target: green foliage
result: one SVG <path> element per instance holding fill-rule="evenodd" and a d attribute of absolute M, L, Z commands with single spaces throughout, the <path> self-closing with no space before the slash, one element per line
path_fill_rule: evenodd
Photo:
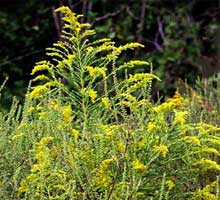
<path fill-rule="evenodd" d="M 27 93 L 25 103 L 23 107 L 14 99 L 10 112 L 6 115 L 0 114 L 0 199 L 82 199 L 90 200 L 101 199 L 105 200 L 124 199 L 152 200 L 173 199 L 219 199 L 219 179 L 218 174 L 220 170 L 219 157 L 219 146 L 209 141 L 220 142 L 219 132 L 220 128 L 214 125 L 198 121 L 191 122 L 191 113 L 189 107 L 191 99 L 183 98 L 177 91 L 174 97 L 168 99 L 163 104 L 155 104 L 150 102 L 150 92 L 152 79 L 160 79 L 151 73 L 129 73 L 129 69 L 138 66 L 144 67 L 150 64 L 145 61 L 133 60 L 122 63 L 120 58 L 125 50 L 143 46 L 138 43 L 130 43 L 118 46 L 109 39 L 103 39 L 91 41 L 87 38 L 96 32 L 89 29 L 89 24 L 79 22 L 80 15 L 73 14 L 68 7 L 60 7 L 57 11 L 63 13 L 64 27 L 61 40 L 48 49 L 48 54 L 52 59 L 38 62 L 31 72 L 36 76 L 32 81 L 32 86 Z M 123 74 L 123 78 L 118 79 L 119 73 Z"/>

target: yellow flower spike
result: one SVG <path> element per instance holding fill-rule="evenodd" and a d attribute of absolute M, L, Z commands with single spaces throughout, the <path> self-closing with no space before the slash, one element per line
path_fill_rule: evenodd
<path fill-rule="evenodd" d="M 37 72 L 45 70 L 49 70 L 50 69 L 49 66 L 49 62 L 45 61 L 41 61 L 41 62 L 36 63 L 36 65 L 33 69 L 31 73 L 31 75 L 33 75 Z"/>
<path fill-rule="evenodd" d="M 40 81 L 49 81 L 50 80 L 49 77 L 48 77 L 44 75 L 39 75 L 32 80 L 33 82 Z"/>
<path fill-rule="evenodd" d="M 48 91 L 48 87 L 47 89 L 46 85 L 39 85 L 35 87 L 34 88 L 29 94 L 29 97 L 32 99 L 40 97 L 44 92 Z"/>
<path fill-rule="evenodd" d="M 199 123 L 198 126 L 198 130 L 201 132 L 200 135 L 203 134 L 208 134 L 216 131 L 220 131 L 220 128 L 212 125 L 210 124 L 209 124 L 202 122 L 203 123 Z"/>
<path fill-rule="evenodd" d="M 109 187 L 111 185 L 112 181 L 112 179 L 110 175 L 109 167 L 110 163 L 112 163 L 114 160 L 114 158 L 110 158 L 112 159 L 106 159 L 102 161 L 99 167 L 96 171 L 96 176 L 95 174 L 94 181 L 95 185 L 99 188 L 105 189 Z"/>
<path fill-rule="evenodd" d="M 41 142 L 38 142 L 39 147 L 40 146 L 44 146 L 48 144 L 50 142 L 54 140 L 54 137 L 50 136 L 46 136 L 44 137 L 39 141 Z"/>
<path fill-rule="evenodd" d="M 118 70 L 121 70 L 125 68 L 132 68 L 136 66 L 150 65 L 149 64 L 149 62 L 137 60 L 133 60 L 128 62 L 127 62 L 122 65 L 118 67 Z"/>
<path fill-rule="evenodd" d="M 130 94 L 126 93 L 124 93 L 120 94 L 121 97 L 125 97 L 125 98 L 132 102 L 137 102 L 137 101 L 136 97 L 135 97 Z"/>
<path fill-rule="evenodd" d="M 148 167 L 146 166 L 138 160 L 136 160 L 132 162 L 132 165 L 133 169 L 139 173 L 142 173 L 147 171 Z"/>
<path fill-rule="evenodd" d="M 173 104 L 165 102 L 157 106 L 153 107 L 153 110 L 158 113 L 164 113 L 171 110 L 172 108 L 173 110 Z"/>
<path fill-rule="evenodd" d="M 39 105 L 37 105 L 36 110 L 39 111 L 43 110 L 43 107 Z"/>
<path fill-rule="evenodd" d="M 28 188 L 27 184 L 25 180 L 22 180 L 20 184 L 20 187 L 18 189 L 18 194 L 20 197 L 20 195 L 28 190 Z"/>
<path fill-rule="evenodd" d="M 71 121 L 71 117 L 72 111 L 71 106 L 64 106 L 63 109 L 63 116 L 64 124 L 66 125 Z"/>
<path fill-rule="evenodd" d="M 216 138 L 203 138 L 203 141 L 216 145 L 220 145 L 220 138 L 218 137 Z"/>
<path fill-rule="evenodd" d="M 152 74 L 148 73 L 137 73 L 133 75 L 129 75 L 128 82 L 131 85 L 129 89 L 131 92 L 134 91 L 135 91 L 140 88 L 142 88 L 146 86 L 148 84 L 154 79 L 161 80 L 158 77 Z"/>
<path fill-rule="evenodd" d="M 202 169 L 206 171 L 209 170 L 220 170 L 220 165 L 218 165 L 215 161 L 208 159 L 203 158 L 201 159 L 194 164 L 195 165 L 199 165 Z"/>
<path fill-rule="evenodd" d="M 194 136 L 186 136 L 184 137 L 180 140 L 187 142 L 185 143 L 190 143 L 196 145 L 198 145 L 198 147 L 201 143 L 199 139 L 200 138 L 198 138 Z"/>
<path fill-rule="evenodd" d="M 165 157 L 166 157 L 166 156 L 168 152 L 168 147 L 165 145 L 157 145 L 159 146 L 154 146 L 154 151 L 161 152 L 162 156 Z"/>
<path fill-rule="evenodd" d="M 193 196 L 200 199 L 209 200 L 216 200 L 216 195 L 212 193 L 215 191 L 217 183 L 216 185 L 216 181 L 213 182 L 207 185 L 201 189 L 197 189 L 194 193 Z"/>
<path fill-rule="evenodd" d="M 106 77 L 106 68 L 104 67 L 98 67 L 100 68 L 96 68 L 97 72 L 103 76 L 104 77 Z"/>
<path fill-rule="evenodd" d="M 219 151 L 213 148 L 203 147 L 205 148 L 201 148 L 200 147 L 199 152 L 209 153 L 217 155 L 220 155 Z"/>

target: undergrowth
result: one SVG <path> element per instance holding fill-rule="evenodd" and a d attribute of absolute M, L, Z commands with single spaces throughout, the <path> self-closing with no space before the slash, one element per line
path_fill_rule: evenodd
<path fill-rule="evenodd" d="M 219 188 L 219 175 L 220 167 L 219 158 L 220 144 L 219 127 L 215 124 L 192 118 L 192 104 L 191 97 L 184 97 L 177 91 L 174 97 L 168 99 L 163 103 L 154 104 L 150 100 L 151 83 L 153 79 L 160 81 L 158 77 L 152 74 L 151 66 L 147 61 L 133 60 L 121 63 L 120 58 L 124 51 L 144 46 L 138 43 L 131 43 L 120 46 L 116 46 L 114 42 L 107 38 L 94 41 L 87 39 L 96 33 L 89 28 L 89 24 L 79 22 L 80 15 L 73 14 L 68 7 L 61 7 L 56 10 L 62 13 L 65 25 L 62 34 L 62 39 L 47 49 L 48 60 L 38 62 L 31 72 L 35 75 L 28 90 L 24 106 L 20 106 L 15 98 L 10 111 L 7 115 L 0 114 L 0 199 L 43 199 L 47 200 L 58 199 L 94 200 L 98 199 L 109 200 L 132 200 L 136 199 L 163 200 L 184 200 L 188 199 L 203 200 L 215 200 L 220 199 Z M 129 74 L 129 68 L 140 67 L 148 68 L 149 73 Z M 118 73 L 123 79 L 118 78 Z"/>

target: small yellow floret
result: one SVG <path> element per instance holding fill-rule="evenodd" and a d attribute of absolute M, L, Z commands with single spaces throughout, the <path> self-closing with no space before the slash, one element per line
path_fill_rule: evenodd
<path fill-rule="evenodd" d="M 186 111 L 176 111 L 175 113 L 175 117 L 174 124 L 177 124 L 184 125 L 186 121 L 186 116 L 187 118 L 188 112 Z"/>
<path fill-rule="evenodd" d="M 156 127 L 155 123 L 149 122 L 147 127 L 147 131 L 150 133 L 151 133 L 158 128 Z"/>
<path fill-rule="evenodd" d="M 77 139 L 79 135 L 79 131 L 75 129 L 72 129 L 71 132 L 71 136 L 72 134 L 73 138 Z"/>
<path fill-rule="evenodd" d="M 168 189 L 168 190 L 172 190 L 175 186 L 175 183 L 171 180 L 167 180 L 166 182 Z"/>
<path fill-rule="evenodd" d="M 101 100 L 106 109 L 109 109 L 111 106 L 110 102 L 108 97 L 103 97 Z"/>
<path fill-rule="evenodd" d="M 23 138 L 24 134 L 23 132 L 18 134 L 17 134 L 12 137 L 13 142 L 14 141 L 18 139 Z"/>
<path fill-rule="evenodd" d="M 48 105 L 48 107 L 54 110 L 58 110 L 59 108 L 59 104 L 55 101 L 51 101 Z"/>
<path fill-rule="evenodd" d="M 91 89 L 87 91 L 88 96 L 90 97 L 93 103 L 94 103 L 97 97 L 97 91 L 96 91 L 92 89 Z"/>
<path fill-rule="evenodd" d="M 167 153 L 168 153 L 168 149 L 166 145 L 161 145 L 157 146 L 154 146 L 154 150 L 160 152 L 161 152 L 162 156 L 165 157 L 166 157 Z"/>

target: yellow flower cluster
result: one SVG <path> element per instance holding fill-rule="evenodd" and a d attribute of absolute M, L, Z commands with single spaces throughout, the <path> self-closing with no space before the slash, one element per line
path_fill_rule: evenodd
<path fill-rule="evenodd" d="M 220 128 L 212 125 L 210 124 L 208 124 L 203 122 L 198 124 L 198 128 L 200 132 L 200 135 L 205 134 L 209 134 L 213 132 L 220 131 Z"/>
<path fill-rule="evenodd" d="M 101 100 L 102 103 L 105 107 L 107 109 L 111 108 L 111 104 L 109 98 L 107 97 L 103 97 Z"/>
<path fill-rule="evenodd" d="M 48 108 L 55 110 L 58 110 L 60 106 L 59 105 L 56 101 L 52 101 L 48 103 Z"/>
<path fill-rule="evenodd" d="M 39 75 L 32 80 L 33 82 L 40 81 L 49 81 L 50 80 L 49 77 L 48 77 L 44 75 Z"/>
<path fill-rule="evenodd" d="M 31 174 L 27 176 L 26 180 L 22 180 L 20 186 L 18 190 L 18 195 L 20 195 L 25 192 L 29 191 L 30 188 L 29 188 L 31 184 L 35 184 L 38 182 L 39 178 L 38 172 L 39 173 L 44 173 L 45 169 L 47 169 L 50 164 L 50 160 L 48 156 L 48 149 L 47 144 L 53 140 L 54 138 L 50 136 L 45 136 L 47 137 L 43 137 L 36 145 L 36 149 L 34 150 L 36 154 L 35 157 L 37 161 L 37 163 L 32 166 L 31 170 Z"/>
<path fill-rule="evenodd" d="M 149 65 L 149 62 L 137 60 L 133 60 L 128 62 L 127 62 L 122 65 L 118 67 L 118 70 L 121 70 L 125 68 L 132 68 L 136 66 L 140 66 Z"/>
<path fill-rule="evenodd" d="M 101 75 L 104 77 L 106 77 L 106 68 L 104 67 L 97 67 L 87 66 L 86 68 L 89 73 L 89 74 L 91 77 L 95 77 Z"/>
<path fill-rule="evenodd" d="M 35 87 L 34 88 L 29 94 L 29 96 L 31 99 L 38 98 L 44 93 L 48 91 L 48 87 L 47 89 L 46 85 L 39 85 Z"/>
<path fill-rule="evenodd" d="M 212 153 L 210 154 L 220 155 L 219 151 L 213 148 L 205 147 L 204 148 L 200 148 L 199 151 L 199 152 Z"/>
<path fill-rule="evenodd" d="M 77 139 L 79 135 L 79 131 L 75 129 L 72 129 L 71 131 L 71 135 L 72 135 L 74 139 Z"/>
<path fill-rule="evenodd" d="M 115 43 L 111 42 L 105 42 L 104 44 L 100 45 L 96 51 L 99 52 L 107 51 L 111 51 L 116 48 L 114 46 L 113 44 Z M 108 55 L 108 59 L 110 59 L 110 57 L 112 56 Z"/>
<path fill-rule="evenodd" d="M 81 29 L 84 28 L 88 27 L 91 25 L 87 23 L 84 23 L 80 24 L 78 20 L 78 19 L 83 16 L 81 15 L 77 15 L 71 11 L 68 7 L 64 6 L 61 7 L 55 10 L 56 12 L 60 12 L 64 14 L 63 18 L 62 16 L 63 21 L 65 21 L 66 22 L 64 26 L 64 28 L 69 29 L 71 29 L 76 35 L 80 34 Z"/>
<path fill-rule="evenodd" d="M 33 113 L 35 111 L 35 107 L 30 107 L 27 112 L 29 113 Z"/>
<path fill-rule="evenodd" d="M 195 198 L 196 199 L 212 200 L 217 200 L 216 195 L 212 192 L 216 190 L 216 181 L 213 182 L 207 185 L 202 189 L 199 189 L 195 191 L 193 195 Z"/>
<path fill-rule="evenodd" d="M 187 142 L 185 143 L 195 144 L 193 145 L 198 145 L 198 147 L 201 143 L 198 137 L 194 136 L 186 136 L 181 139 L 181 140 Z"/>
<path fill-rule="evenodd" d="M 147 126 L 147 130 L 150 134 L 151 133 L 156 130 L 157 130 L 157 127 L 155 123 L 151 122 L 149 122 Z"/>
<path fill-rule="evenodd" d="M 167 102 L 171 104 L 175 107 L 180 107 L 184 104 L 185 100 L 184 99 L 180 94 L 178 90 L 176 90 L 175 94 L 172 98 L 168 98 L 167 101 Z"/>
<path fill-rule="evenodd" d="M 41 62 L 36 63 L 36 65 L 33 69 L 31 73 L 31 75 L 33 75 L 37 72 L 45 70 L 49 70 L 50 69 L 49 66 L 49 62 L 45 61 L 41 61 Z"/>
<path fill-rule="evenodd" d="M 27 124 L 23 122 L 21 122 L 17 128 L 17 130 L 20 130 L 26 126 Z"/>
<path fill-rule="evenodd" d="M 157 145 L 159 146 L 154 146 L 154 151 L 161 152 L 162 156 L 165 157 L 166 157 L 166 156 L 168 152 L 168 147 L 165 145 Z"/>
<path fill-rule="evenodd" d="M 139 43 L 135 43 L 131 42 L 132 43 L 129 43 L 125 45 L 120 45 L 119 47 L 111 46 L 113 47 L 112 50 L 113 50 L 112 53 L 107 55 L 107 57 L 109 60 L 113 60 L 117 59 L 120 54 L 124 51 L 128 50 L 129 49 L 133 50 L 135 48 L 139 47 L 143 47 L 145 46 Z"/>
<path fill-rule="evenodd" d="M 117 135 L 119 134 L 117 134 L 120 127 L 119 125 L 113 125 L 109 126 L 109 125 L 100 124 L 99 128 L 102 130 L 107 137 L 112 139 Z"/>
<path fill-rule="evenodd" d="M 97 91 L 93 90 L 94 89 L 89 89 L 87 92 L 88 95 L 91 99 L 93 103 L 94 103 L 97 97 Z"/>
<path fill-rule="evenodd" d="M 186 101 L 180 94 L 178 90 L 174 93 L 176 94 L 171 98 L 168 98 L 167 101 L 159 105 L 154 107 L 153 110 L 157 112 L 158 113 L 162 113 L 172 110 L 176 108 L 182 108 L 183 106 L 186 102 Z M 182 118 L 180 121 L 184 122 L 183 121 Z"/>
<path fill-rule="evenodd" d="M 175 111 L 175 117 L 174 124 L 177 124 L 184 125 L 186 121 L 186 116 L 187 118 L 188 112 L 186 111 Z"/>
<path fill-rule="evenodd" d="M 122 51 L 125 51 L 129 49 L 133 50 L 134 48 L 141 47 L 143 48 L 145 46 L 141 44 L 136 42 L 132 42 L 124 45 L 121 45 L 117 48 L 115 53 L 116 55 L 120 55 Z"/>
<path fill-rule="evenodd" d="M 210 138 L 203 138 L 203 141 L 216 145 L 220 145 L 220 138 L 218 137 L 213 136 Z"/>
<path fill-rule="evenodd" d="M 147 171 L 148 167 L 142 163 L 138 160 L 136 160 L 132 162 L 132 165 L 133 169 L 139 173 L 142 173 Z"/>
<path fill-rule="evenodd" d="M 94 180 L 94 184 L 95 184 L 97 188 L 101 189 L 105 189 L 109 187 L 111 185 L 112 181 L 112 179 L 110 175 L 109 167 L 110 163 L 111 163 L 115 160 L 112 158 L 111 159 L 107 159 L 103 160 L 96 172 L 96 174 Z"/>
<path fill-rule="evenodd" d="M 67 64 L 71 66 L 74 58 L 75 58 L 75 55 L 69 54 L 68 55 Z"/>
<path fill-rule="evenodd" d="M 175 186 L 175 183 L 171 180 L 167 180 L 166 182 L 168 189 L 168 190 L 172 190 Z"/>
<path fill-rule="evenodd" d="M 63 116 L 64 124 L 66 125 L 71 121 L 71 117 L 72 111 L 71 106 L 64 106 L 63 109 Z"/>
<path fill-rule="evenodd" d="M 142 88 L 149 84 L 153 78 L 154 79 L 161 80 L 158 77 L 152 74 L 148 73 L 137 73 L 133 75 L 130 74 L 128 79 L 128 83 L 131 84 L 130 89 L 129 87 L 131 93 L 132 92 L 138 90 L 136 89 Z"/>
<path fill-rule="evenodd" d="M 207 171 L 208 170 L 220 170 L 220 165 L 215 162 L 215 161 L 208 159 L 203 158 L 201 159 L 194 164 L 197 165 L 201 166 L 203 170 Z"/>

